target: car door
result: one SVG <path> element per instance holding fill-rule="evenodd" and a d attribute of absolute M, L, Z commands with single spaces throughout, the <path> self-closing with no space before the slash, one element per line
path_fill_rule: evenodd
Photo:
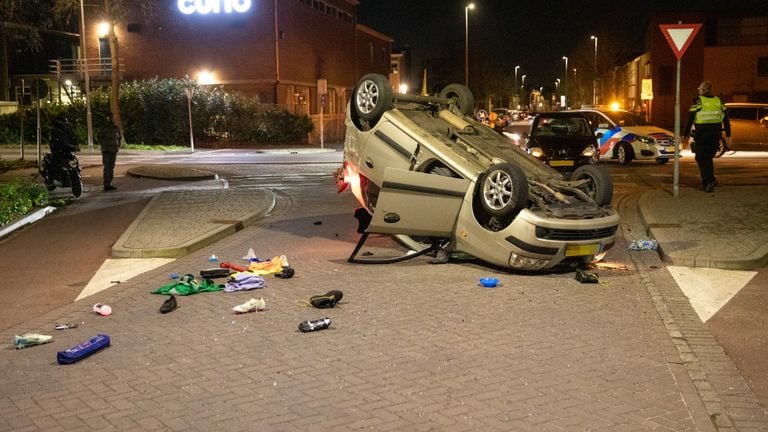
<path fill-rule="evenodd" d="M 384 171 L 384 179 L 374 214 L 367 231 L 373 233 L 402 234 L 415 236 L 448 237 L 452 236 L 464 198 L 471 183 L 469 180 L 388 167 Z"/>
<path fill-rule="evenodd" d="M 387 167 L 391 167 L 403 169 L 411 169 L 414 156 L 419 146 L 418 142 L 395 123 L 388 121 L 382 121 L 366 141 L 361 156 L 361 169 L 370 180 L 377 185 L 382 185 L 384 172 Z"/>
<path fill-rule="evenodd" d="M 761 151 L 768 151 L 768 106 L 764 107 L 760 107 L 758 111 L 758 117 L 759 129 L 762 133 L 761 143 L 760 148 Z"/>
<path fill-rule="evenodd" d="M 757 120 L 757 107 L 749 106 L 737 106 L 733 107 L 728 107 L 728 115 L 732 131 L 732 143 L 731 150 L 755 151 L 760 149 L 760 144 L 762 140 L 762 129 L 758 127 Z"/>
<path fill-rule="evenodd" d="M 606 153 L 611 154 L 612 147 L 615 142 L 610 139 L 616 131 L 613 122 L 602 114 L 597 112 L 588 111 L 583 113 L 588 119 L 594 131 L 596 136 L 601 133 L 603 134 L 598 139 L 599 150 L 601 155 L 605 155 Z"/>

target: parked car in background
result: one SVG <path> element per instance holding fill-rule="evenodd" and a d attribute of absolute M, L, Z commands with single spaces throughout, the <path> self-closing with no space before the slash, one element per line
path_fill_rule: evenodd
<path fill-rule="evenodd" d="M 627 165 L 633 160 L 653 160 L 660 164 L 666 163 L 675 156 L 674 133 L 650 124 L 640 117 L 625 110 L 615 110 L 607 108 L 582 107 L 582 109 L 573 111 L 583 113 L 589 120 L 596 134 L 603 134 L 598 138 L 600 154 L 611 159 L 617 159 L 620 164 Z"/>
<path fill-rule="evenodd" d="M 533 120 L 530 133 L 525 144 L 528 153 L 561 172 L 568 173 L 583 165 L 596 164 L 599 160 L 598 139 L 601 135 L 596 136 L 586 116 L 581 112 L 556 112 L 540 113 Z"/>
<path fill-rule="evenodd" d="M 731 126 L 731 145 L 726 147 L 724 139 L 721 143 L 723 147 L 721 152 L 730 151 L 768 151 L 768 103 L 725 103 Z"/>
<path fill-rule="evenodd" d="M 530 134 L 531 126 L 533 119 L 518 120 L 509 122 L 507 126 L 500 132 L 507 138 L 514 144 L 519 147 L 524 149 L 527 139 Z"/>
<path fill-rule="evenodd" d="M 580 266 L 598 260 L 615 242 L 620 217 L 611 206 L 613 186 L 610 174 L 599 166 L 585 164 L 567 177 L 536 159 L 472 117 L 474 102 L 471 91 L 463 85 L 450 84 L 437 96 L 424 96 L 393 94 L 387 77 L 376 74 L 362 76 L 354 89 L 346 117 L 346 134 L 343 165 L 337 178 L 337 186 L 340 191 L 350 188 L 363 208 L 355 212 L 360 224 L 358 231 L 363 233 L 351 261 L 370 233 L 392 234 L 419 254 L 430 251 L 461 252 L 495 265 L 522 270 L 535 270 L 563 266 Z"/>

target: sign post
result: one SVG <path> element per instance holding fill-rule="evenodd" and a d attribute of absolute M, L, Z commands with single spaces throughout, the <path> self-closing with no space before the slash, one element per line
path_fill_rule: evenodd
<path fill-rule="evenodd" d="M 675 146 L 674 169 L 673 192 L 674 197 L 677 197 L 679 193 L 679 163 L 680 143 L 681 139 L 680 134 L 680 89 L 681 59 L 685 52 L 692 42 L 702 25 L 700 24 L 683 24 L 679 22 L 678 24 L 663 24 L 659 26 L 677 59 L 676 66 L 676 88 L 675 111 Z"/>
<path fill-rule="evenodd" d="M 319 123 L 320 133 L 320 146 L 322 150 L 324 147 L 324 107 L 326 103 L 327 93 L 327 79 L 318 79 L 317 84 L 318 97 L 319 101 L 320 109 Z"/>
<path fill-rule="evenodd" d="M 41 130 L 40 107 L 40 99 L 46 97 L 48 93 L 48 85 L 41 79 L 35 79 L 31 84 L 36 103 L 36 138 L 37 160 L 38 167 L 41 167 Z"/>

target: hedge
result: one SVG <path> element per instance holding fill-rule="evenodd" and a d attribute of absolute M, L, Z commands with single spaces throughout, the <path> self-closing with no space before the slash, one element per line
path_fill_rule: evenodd
<path fill-rule="evenodd" d="M 10 182 L 0 184 L 0 226 L 4 226 L 37 208 L 47 205 L 48 201 L 48 192 L 44 186 L 29 179 L 17 178 Z"/>
<path fill-rule="evenodd" d="M 226 93 L 220 87 L 202 86 L 188 80 L 154 78 L 150 80 L 126 82 L 121 85 L 120 104 L 126 142 L 134 144 L 163 145 L 185 145 L 189 140 L 189 116 L 186 89 L 191 87 L 193 91 L 192 104 L 192 121 L 196 142 L 216 142 L 231 145 L 306 141 L 308 135 L 313 129 L 313 123 L 308 116 L 295 114 L 269 104 L 261 104 L 257 97 L 245 97 L 238 93 Z M 79 100 L 71 104 L 45 103 L 41 106 L 41 134 L 46 143 L 49 135 L 51 119 L 63 113 L 74 126 L 81 145 L 87 141 L 85 101 Z M 109 87 L 92 91 L 92 108 L 94 129 L 101 127 L 109 110 Z M 19 143 L 19 113 L 0 115 L 0 143 Z M 25 109 L 25 142 L 34 142 L 36 133 L 36 117 L 34 107 Z"/>

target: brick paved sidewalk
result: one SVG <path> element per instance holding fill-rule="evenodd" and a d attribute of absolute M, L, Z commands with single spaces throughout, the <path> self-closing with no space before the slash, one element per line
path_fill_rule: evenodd
<path fill-rule="evenodd" d="M 571 273 L 536 275 L 507 274 L 475 263 L 427 264 L 427 258 L 394 265 L 352 265 L 345 262 L 356 241 L 350 195 L 318 195 L 315 202 L 288 204 L 282 200 L 270 217 L 200 251 L 99 294 L 60 309 L 1 335 L 8 342 L 16 332 L 37 331 L 55 335 L 54 343 L 17 351 L 0 349 L 0 431 L 118 430 L 123 431 L 174 430 L 224 431 L 371 430 L 520 431 L 626 430 L 715 431 L 709 410 L 721 388 L 713 383 L 711 396 L 702 397 L 702 387 L 711 377 L 702 369 L 695 383 L 667 326 L 679 316 L 661 316 L 652 290 L 664 280 L 647 256 L 630 256 L 622 239 L 608 256 L 612 262 L 627 265 L 631 270 L 599 270 L 607 285 L 578 284 Z M 148 292 L 167 282 L 169 273 L 195 273 L 211 264 L 206 259 L 214 253 L 224 260 L 239 260 L 252 247 L 260 257 L 285 254 L 298 273 L 290 280 L 268 278 L 265 290 L 245 293 L 208 293 L 179 298 L 179 309 L 165 316 L 157 312 L 164 298 Z M 55 353 L 98 333 L 110 334 L 113 346 L 73 366 L 55 365 Z M 344 290 L 344 301 L 334 309 L 318 310 L 301 305 L 301 300 L 332 289 Z M 739 430 L 759 430 L 767 424 L 746 393 L 739 393 L 743 410 L 753 415 L 752 422 L 722 422 Z M 266 298 L 266 312 L 233 316 L 231 308 L 253 296 Z M 299 321 L 328 315 L 334 322 L 329 330 L 305 334 L 297 331 Z M 112 305 L 114 315 L 100 318 L 89 311 L 95 301 Z M 501 286 L 493 290 L 477 287 L 478 278 L 491 275 L 501 278 Z M 53 332 L 55 322 L 81 322 L 79 329 Z M 369 250 L 378 253 L 388 244 L 375 238 Z M 682 331 L 704 333 L 691 322 Z"/>

